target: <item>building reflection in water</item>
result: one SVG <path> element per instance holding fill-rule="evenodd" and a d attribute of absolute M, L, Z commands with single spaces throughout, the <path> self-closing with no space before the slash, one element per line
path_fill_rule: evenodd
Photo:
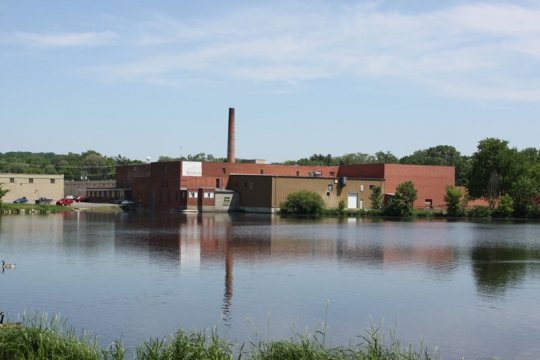
<path fill-rule="evenodd" d="M 148 251 L 149 261 L 164 266 L 176 266 L 181 270 L 198 271 L 203 267 L 213 267 L 220 262 L 224 267 L 224 287 L 222 303 L 223 324 L 232 323 L 232 313 L 234 289 L 234 262 L 239 260 L 244 264 L 271 264 L 271 268 L 296 263 L 316 262 L 322 264 L 326 262 L 348 264 L 355 267 L 366 267 L 377 268 L 403 266 L 427 266 L 446 272 L 451 271 L 455 262 L 453 249 L 441 235 L 441 229 L 434 225 L 418 222 L 413 225 L 414 236 L 403 237 L 403 224 L 371 221 L 364 224 L 362 219 L 319 219 L 309 220 L 287 219 L 269 215 L 206 213 L 186 213 L 182 214 L 137 214 L 117 219 L 115 247 L 119 250 Z"/>

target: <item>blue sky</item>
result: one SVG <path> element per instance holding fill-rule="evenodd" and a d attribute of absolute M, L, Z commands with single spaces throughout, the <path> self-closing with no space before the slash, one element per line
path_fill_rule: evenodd
<path fill-rule="evenodd" d="M 479 141 L 487 137 L 503 138 L 519 149 L 539 147 L 540 113 L 540 1 L 485 2 L 463 1 L 234 1 L 8 1 L 0 0 L 0 152 L 21 151 L 65 153 L 95 150 L 107 156 L 122 155 L 135 160 L 202 153 L 226 158 L 228 107 L 236 108 L 236 157 L 274 162 L 297 159 L 318 153 L 336 156 L 358 152 L 373 154 L 378 151 L 390 151 L 399 158 L 436 145 L 452 145 L 464 155 L 472 155 Z"/>

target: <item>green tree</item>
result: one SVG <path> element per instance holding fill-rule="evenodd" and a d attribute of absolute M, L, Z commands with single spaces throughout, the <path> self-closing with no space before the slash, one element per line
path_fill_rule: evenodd
<path fill-rule="evenodd" d="M 57 172 L 54 166 L 52 164 L 50 165 L 45 166 L 44 170 L 45 174 L 57 174 Z"/>
<path fill-rule="evenodd" d="M 45 174 L 45 171 L 42 169 L 34 167 L 30 167 L 25 170 L 25 174 Z"/>
<path fill-rule="evenodd" d="M 463 192 L 459 189 L 452 185 L 447 185 L 446 189 L 446 193 L 444 196 L 444 201 L 446 202 L 447 210 L 447 214 L 451 216 L 461 216 L 464 214 L 462 204 Z"/>
<path fill-rule="evenodd" d="M 513 205 L 516 216 L 528 218 L 531 217 L 537 217 L 539 214 L 539 210 L 536 202 L 540 197 L 540 190 L 538 182 L 534 178 L 523 176 L 516 181 L 512 187 L 509 193 L 513 200 Z"/>
<path fill-rule="evenodd" d="M 467 156 L 461 156 L 460 152 L 456 150 L 453 146 L 443 145 L 438 145 L 440 146 L 433 147 L 423 150 L 416 151 L 411 155 L 406 156 L 400 159 L 398 163 L 407 164 L 427 165 L 450 166 L 455 166 L 455 184 L 462 187 L 467 181 L 467 176 L 470 165 L 469 166 L 470 160 Z"/>
<path fill-rule="evenodd" d="M 407 181 L 398 185 L 396 188 L 395 194 L 386 210 L 386 214 L 394 216 L 410 216 L 414 214 L 414 209 L 413 205 L 417 198 L 417 191 L 411 181 Z"/>
<path fill-rule="evenodd" d="M 506 194 L 501 197 L 501 198 L 498 205 L 497 210 L 501 216 L 506 217 L 510 217 L 514 211 L 513 205 L 513 201 L 510 195 Z"/>
<path fill-rule="evenodd" d="M 369 198 L 371 202 L 371 209 L 374 210 L 381 210 L 383 206 L 384 199 L 384 195 L 382 191 L 382 186 L 376 186 L 372 188 L 372 193 L 371 193 Z"/>
<path fill-rule="evenodd" d="M 514 148 L 510 149 L 508 146 L 508 141 L 492 138 L 488 138 L 479 142 L 478 149 L 473 155 L 471 161 L 471 168 L 467 185 L 468 193 L 472 199 L 485 199 L 493 209 L 499 198 L 509 192 L 513 184 L 519 177 L 524 170 L 526 162 L 526 157 Z"/>
<path fill-rule="evenodd" d="M 376 162 L 376 158 L 371 155 L 358 152 L 354 153 L 346 154 L 340 157 L 337 157 L 332 160 L 326 161 L 330 165 L 340 165 L 361 164 L 372 163 Z"/>
<path fill-rule="evenodd" d="M 7 189 L 3 189 L 3 183 L 0 183 L 0 210 L 2 207 L 2 199 L 5 194 L 11 190 Z"/>
<path fill-rule="evenodd" d="M 381 151 L 375 153 L 375 162 L 378 163 L 394 164 L 399 163 L 399 159 L 389 151 L 385 152 Z"/>
<path fill-rule="evenodd" d="M 320 194 L 310 191 L 305 190 L 301 190 L 301 191 L 290 193 L 287 197 L 285 201 L 280 204 L 280 209 L 282 213 L 287 214 L 313 214 L 320 213 L 324 206 L 324 201 Z"/>

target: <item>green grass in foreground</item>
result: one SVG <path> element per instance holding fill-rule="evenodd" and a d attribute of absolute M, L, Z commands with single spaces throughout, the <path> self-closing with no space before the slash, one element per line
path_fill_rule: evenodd
<path fill-rule="evenodd" d="M 211 330 L 189 332 L 182 329 L 165 339 L 151 339 L 138 346 L 134 354 L 124 348 L 122 342 L 114 342 L 104 349 L 99 346 L 96 338 L 83 331 L 79 336 L 74 329 L 66 325 L 66 321 L 57 316 L 50 319 L 46 313 L 36 314 L 30 318 L 24 314 L 22 324 L 18 326 L 0 328 L 0 360 L 16 360 L 21 359 L 44 360 L 129 359 L 146 360 L 209 359 L 217 360 L 226 359 L 268 360 L 305 359 L 316 360 L 321 359 L 356 359 L 360 360 L 393 359 L 397 360 L 440 359 L 437 349 L 432 353 L 421 344 L 417 352 L 411 344 L 404 347 L 392 337 L 390 344 L 386 344 L 385 337 L 379 328 L 372 327 L 365 335 L 360 337 L 361 342 L 356 345 L 352 344 L 346 347 L 329 347 L 325 342 L 327 328 L 316 326 L 314 332 L 294 333 L 292 338 L 283 341 L 251 340 L 239 346 L 218 335 L 216 327 Z"/>

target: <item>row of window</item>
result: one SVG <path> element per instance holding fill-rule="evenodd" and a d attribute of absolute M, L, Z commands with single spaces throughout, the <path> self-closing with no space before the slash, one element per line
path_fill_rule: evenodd
<path fill-rule="evenodd" d="M 91 198 L 101 198 L 105 197 L 110 198 L 116 198 L 120 197 L 121 193 L 120 191 L 112 190 L 101 191 L 87 190 L 87 196 Z"/>
<path fill-rule="evenodd" d="M 203 198 L 214 198 L 214 193 L 212 192 L 204 192 L 203 196 L 205 197 Z M 189 198 L 198 198 L 198 192 L 189 192 Z"/>
<path fill-rule="evenodd" d="M 328 184 L 328 188 L 327 186 L 328 191 L 332 191 L 333 189 L 333 184 Z M 377 186 L 375 185 L 369 185 L 369 189 L 371 190 L 375 188 Z M 363 192 L 364 190 L 364 186 L 362 183 L 360 186 L 360 191 Z"/>
<path fill-rule="evenodd" d="M 33 178 L 29 178 L 28 181 L 28 183 L 34 183 L 34 179 Z M 10 183 L 15 183 L 15 178 L 10 178 Z M 50 182 L 51 184 L 55 184 L 55 179 L 50 179 Z"/>

